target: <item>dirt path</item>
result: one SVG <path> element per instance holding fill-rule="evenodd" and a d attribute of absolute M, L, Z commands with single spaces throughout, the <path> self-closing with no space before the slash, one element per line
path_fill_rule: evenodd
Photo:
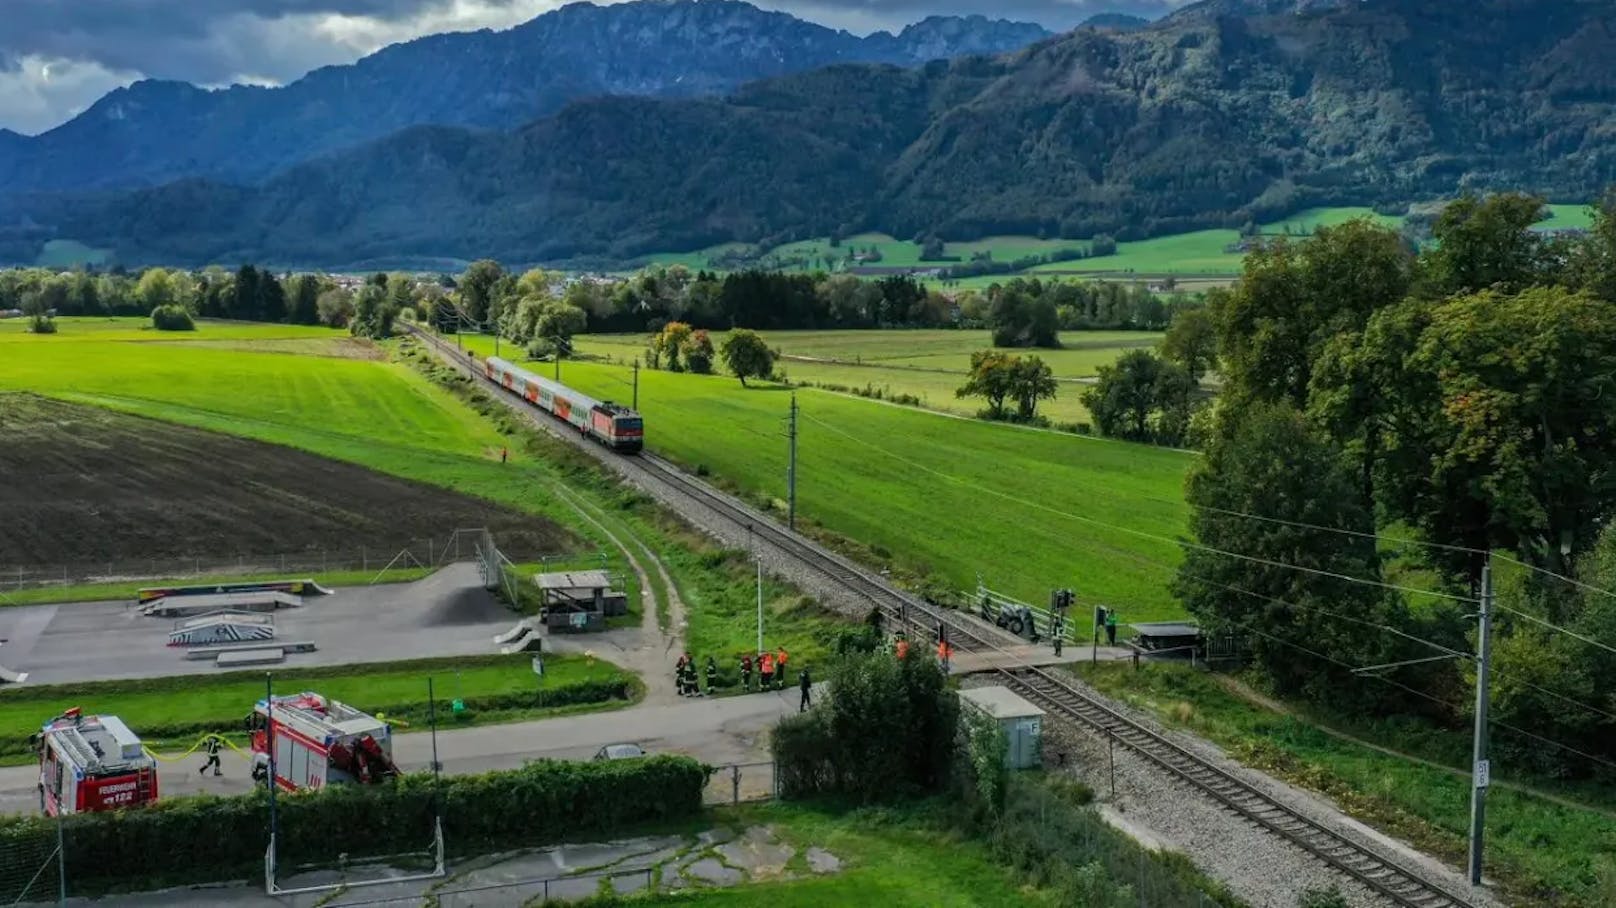
<path fill-rule="evenodd" d="M 549 635 L 547 645 L 558 652 L 591 650 L 591 646 L 601 648 L 602 656 L 638 673 L 646 687 L 645 704 L 663 705 L 680 701 L 673 680 L 673 668 L 681 649 L 686 621 L 686 610 L 678 591 L 665 567 L 650 549 L 632 536 L 627 542 L 609 529 L 592 512 L 595 507 L 576 493 L 559 484 L 552 488 L 584 520 L 599 531 L 624 555 L 639 581 L 641 592 L 640 624 L 638 628 L 616 630 L 584 638 Z M 668 627 L 661 626 L 650 574 L 644 565 L 647 561 L 656 572 L 666 590 L 668 609 Z"/>
<path fill-rule="evenodd" d="M 1313 718 L 1301 715 L 1287 705 L 1249 687 L 1235 678 L 1214 674 L 1215 681 L 1229 693 L 1253 705 L 1306 723 L 1333 738 L 1383 754 L 1462 778 L 1469 778 L 1470 773 L 1464 769 L 1447 765 L 1374 743 L 1320 723 Z M 1490 783 L 1495 787 L 1508 789 L 1570 809 L 1584 811 L 1615 819 L 1616 812 L 1514 782 L 1495 779 Z"/>

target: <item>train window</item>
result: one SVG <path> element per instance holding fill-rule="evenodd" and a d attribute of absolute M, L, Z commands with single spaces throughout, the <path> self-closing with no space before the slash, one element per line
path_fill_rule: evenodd
<path fill-rule="evenodd" d="M 638 430 L 643 429 L 643 422 L 641 418 L 628 418 L 620 418 L 616 421 L 616 425 L 619 430 Z"/>

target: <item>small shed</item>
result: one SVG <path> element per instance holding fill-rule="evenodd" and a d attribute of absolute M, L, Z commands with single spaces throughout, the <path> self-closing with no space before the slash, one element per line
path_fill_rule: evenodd
<path fill-rule="evenodd" d="M 997 723 L 1004 731 L 1008 740 L 1007 753 L 1007 766 L 1012 769 L 1034 768 L 1041 765 L 1041 724 L 1046 712 L 1002 685 L 962 690 L 959 695 L 968 708 L 974 709 Z"/>
<path fill-rule="evenodd" d="M 611 578 L 606 570 L 544 573 L 536 575 L 535 582 L 541 592 L 541 604 L 545 626 L 554 631 L 604 631 L 606 617 L 627 614 L 627 597 L 625 593 L 612 589 Z"/>

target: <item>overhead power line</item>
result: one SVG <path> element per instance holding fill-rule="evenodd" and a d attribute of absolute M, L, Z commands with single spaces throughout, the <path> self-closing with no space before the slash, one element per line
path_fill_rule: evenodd
<path fill-rule="evenodd" d="M 972 487 L 977 490 L 1030 509 L 1039 510 L 1072 520 L 1141 538 L 1249 562 L 1363 585 L 1468 603 L 1478 603 L 1477 598 L 1383 582 L 1321 569 L 1306 567 L 1221 549 L 1185 540 L 1172 538 L 1103 521 L 1011 495 L 989 487 Z M 827 430 L 919 470 L 956 484 L 966 485 L 967 481 L 911 460 L 805 413 L 805 418 Z"/>

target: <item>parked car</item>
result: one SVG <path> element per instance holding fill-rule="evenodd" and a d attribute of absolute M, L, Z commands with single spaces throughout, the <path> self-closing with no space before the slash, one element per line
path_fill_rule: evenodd
<path fill-rule="evenodd" d="M 597 761 L 628 759 L 643 757 L 648 754 L 640 745 L 632 743 L 620 743 L 603 746 L 595 755 L 593 759 Z"/>

